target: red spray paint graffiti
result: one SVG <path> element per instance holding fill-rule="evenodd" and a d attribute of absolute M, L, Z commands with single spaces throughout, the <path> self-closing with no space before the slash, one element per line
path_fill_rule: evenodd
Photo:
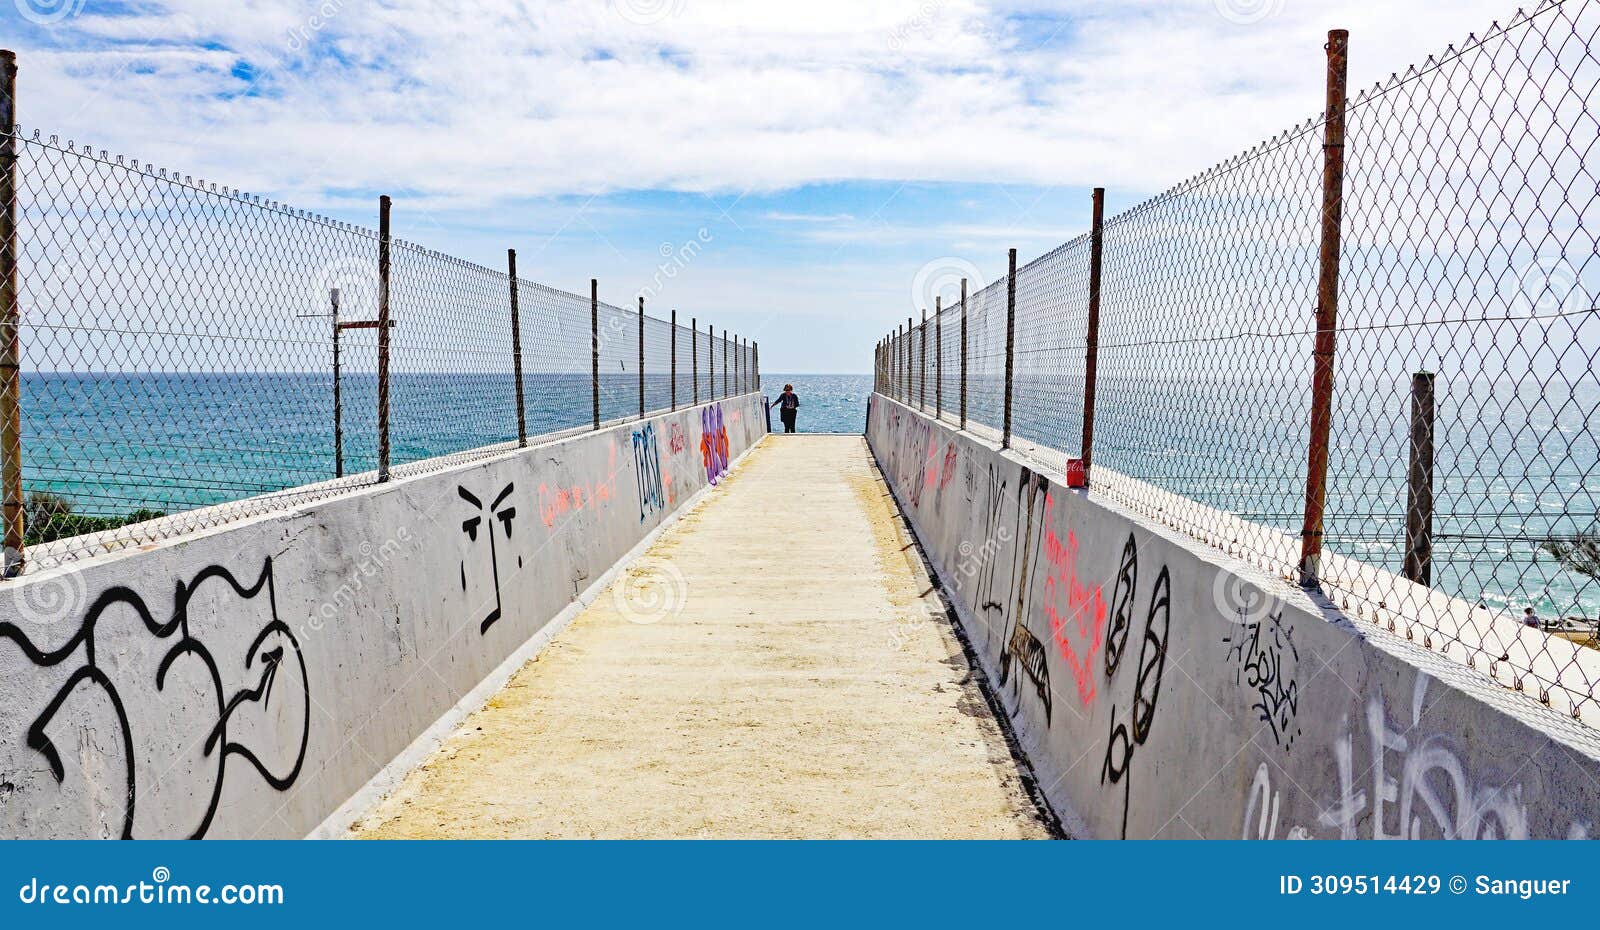
<path fill-rule="evenodd" d="M 1054 529 L 1053 494 L 1046 493 L 1044 546 L 1048 569 L 1044 592 L 1044 607 L 1059 654 L 1072 672 L 1081 702 L 1085 705 L 1092 704 L 1096 691 L 1095 681 L 1089 670 L 1096 654 L 1103 647 L 1108 611 L 1101 584 L 1085 585 L 1078 576 L 1078 543 L 1074 533 L 1069 530 L 1064 546 Z"/>
<path fill-rule="evenodd" d="M 554 527 L 557 518 L 575 510 L 581 510 L 588 506 L 602 504 L 612 499 L 615 493 L 617 477 L 617 448 L 614 442 L 609 452 L 608 477 L 596 482 L 551 488 L 543 482 L 538 487 L 541 519 L 547 527 Z"/>

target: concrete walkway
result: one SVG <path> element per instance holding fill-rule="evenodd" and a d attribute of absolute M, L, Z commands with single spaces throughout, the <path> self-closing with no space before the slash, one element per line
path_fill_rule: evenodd
<path fill-rule="evenodd" d="M 861 436 L 770 436 L 707 498 L 669 529 L 627 573 L 463 725 L 352 831 L 360 837 L 1043 837 L 1048 835 L 946 618 L 937 605 Z"/>

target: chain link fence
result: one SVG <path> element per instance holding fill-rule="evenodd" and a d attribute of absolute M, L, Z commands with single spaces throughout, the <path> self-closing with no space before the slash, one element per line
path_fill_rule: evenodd
<path fill-rule="evenodd" d="M 967 368 L 965 423 L 984 436 L 1060 462 L 1083 461 L 1095 492 L 1285 578 L 1319 587 L 1345 612 L 1448 655 L 1575 718 L 1600 719 L 1596 619 L 1600 614 L 1600 454 L 1595 433 L 1600 399 L 1600 182 L 1591 157 L 1600 138 L 1600 4 L 1591 0 L 1548 2 L 1345 100 L 1342 33 L 1330 36 L 1327 111 L 1115 217 L 960 301 L 946 294 L 938 331 L 968 330 L 967 342 L 940 340 L 945 370 Z M 878 347 L 877 390 L 918 407 L 920 323 L 889 335 Z M 960 423 L 961 410 L 943 404 L 944 419 Z M 1008 319 L 1014 340 L 1006 379 Z"/>
<path fill-rule="evenodd" d="M 11 124 L 8 89 L 0 139 L 10 220 L 0 231 L 16 264 L 0 309 L 13 314 L 19 374 L 6 379 L 0 405 L 20 411 L 20 483 L 7 486 L 9 568 L 45 567 L 290 506 L 380 480 L 510 449 L 529 439 L 757 389 L 754 343 L 682 326 L 523 279 L 396 239 L 376 233 Z"/>

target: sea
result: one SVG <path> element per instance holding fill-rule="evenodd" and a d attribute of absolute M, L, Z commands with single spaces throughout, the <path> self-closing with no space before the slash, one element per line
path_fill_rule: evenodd
<path fill-rule="evenodd" d="M 143 509 L 171 513 L 371 470 L 376 466 L 376 379 L 371 373 L 346 373 L 337 392 L 340 428 L 335 442 L 335 392 L 330 374 L 118 373 L 25 373 L 23 381 L 24 486 L 66 497 L 75 513 L 117 518 Z M 1595 528 L 1595 498 L 1600 492 L 1600 458 L 1590 424 L 1598 398 L 1583 396 L 1557 408 L 1538 403 L 1537 386 L 1489 386 L 1479 390 L 1457 386 L 1439 410 L 1435 586 L 1510 613 L 1532 605 L 1545 616 L 1600 616 L 1600 583 L 1559 563 L 1539 546 L 1541 539 Z M 1174 384 L 1168 394 L 1190 400 L 1169 406 L 1102 402 L 1097 419 L 1096 461 L 1258 523 L 1297 532 L 1305 464 L 1297 427 L 1275 437 L 1261 435 L 1262 415 L 1283 392 L 1264 386 Z M 1405 498 L 1405 418 L 1392 415 L 1390 398 L 1377 409 L 1341 409 L 1335 428 L 1327 542 L 1336 551 L 1396 570 L 1402 555 Z M 516 439 L 515 389 L 509 373 L 395 374 L 391 384 L 391 460 L 396 465 Z M 873 385 L 871 375 L 763 373 L 762 392 L 770 402 L 790 383 L 802 400 L 797 426 L 801 433 L 861 434 Z M 529 436 L 590 424 L 594 397 L 587 374 L 528 374 L 524 381 Z M 1014 430 L 1023 437 L 1070 450 L 1079 427 L 1070 403 L 1039 403 L 1048 394 L 1043 384 L 1019 391 Z M 601 382 L 602 420 L 638 414 L 638 377 L 618 376 Z M 973 384 L 973 419 L 994 423 L 999 392 Z M 667 377 L 646 377 L 646 408 L 663 409 L 674 399 Z M 1526 410 L 1520 417 L 1483 417 L 1485 410 Z M 694 401 L 692 386 L 678 385 L 677 403 Z M 1285 424 L 1303 422 L 1299 409 L 1281 412 Z M 1210 391 L 1211 403 L 1191 398 Z"/>

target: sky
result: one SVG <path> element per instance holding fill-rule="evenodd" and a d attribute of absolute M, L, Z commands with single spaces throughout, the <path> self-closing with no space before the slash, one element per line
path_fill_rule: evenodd
<path fill-rule="evenodd" d="M 520 276 L 580 294 L 598 277 L 603 300 L 627 307 L 642 293 L 653 316 L 672 310 L 759 341 L 765 372 L 868 372 L 875 341 L 966 275 L 973 289 L 1004 274 L 1009 247 L 1025 261 L 1088 229 L 1091 187 L 1106 186 L 1108 215 L 1118 213 L 1320 112 L 1327 29 L 1351 30 L 1350 88 L 1369 86 L 1515 13 L 1514 0 L 1115 0 L 1063 3 L 956 0 L 813 0 L 807 3 L 674 0 L 430 3 L 419 0 L 185 0 L 115 3 L 99 0 L 0 0 L 0 44 L 18 52 L 18 120 L 24 126 L 373 228 L 380 193 L 393 196 L 395 235 L 497 269 L 516 247 Z"/>

